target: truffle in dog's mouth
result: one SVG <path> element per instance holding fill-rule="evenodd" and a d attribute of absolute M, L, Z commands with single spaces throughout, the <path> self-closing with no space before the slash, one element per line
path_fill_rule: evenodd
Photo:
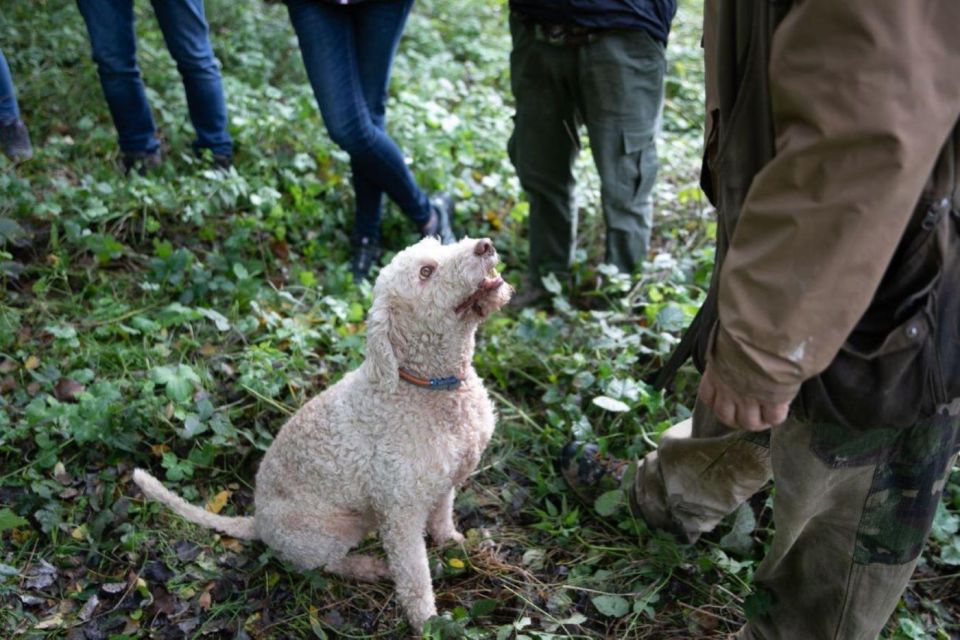
<path fill-rule="evenodd" d="M 483 278 L 477 287 L 477 289 L 466 298 L 454 309 L 457 314 L 462 314 L 471 310 L 481 317 L 484 317 L 488 311 L 483 304 L 484 299 L 500 288 L 505 282 L 494 267 L 488 272 L 488 276 Z"/>

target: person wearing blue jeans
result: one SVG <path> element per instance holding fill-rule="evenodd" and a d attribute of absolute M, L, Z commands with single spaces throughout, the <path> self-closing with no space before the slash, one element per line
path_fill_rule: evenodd
<path fill-rule="evenodd" d="M 133 0 L 77 0 L 79 9 L 85 21 L 90 38 L 93 58 L 96 64 L 104 94 L 117 130 L 124 168 L 127 172 L 134 170 L 144 172 L 160 163 L 160 144 L 137 62 Z M 203 0 L 152 0 L 152 5 L 168 49 L 176 63 L 184 84 L 190 117 L 197 137 L 193 144 L 195 151 L 209 149 L 217 166 L 228 167 L 232 157 L 232 141 L 227 129 L 227 114 L 219 67 L 210 43 Z"/>
<path fill-rule="evenodd" d="M 21 118 L 10 71 L 5 57 L 0 49 L 0 150 L 14 162 L 18 162 L 29 159 L 32 155 L 32 148 L 27 130 Z"/>
<path fill-rule="evenodd" d="M 404 160 L 402 151 L 385 130 L 385 111 L 391 66 L 413 0 L 383 0 L 366 2 L 355 0 L 286 0 L 291 21 L 296 32 L 307 74 L 331 139 L 350 155 L 356 209 L 351 270 L 356 280 L 365 278 L 379 257 L 382 197 L 385 192 L 415 225 L 423 236 L 438 235 L 444 244 L 456 241 L 450 226 L 451 206 L 449 197 L 441 196 L 432 199 L 418 187 Z"/>

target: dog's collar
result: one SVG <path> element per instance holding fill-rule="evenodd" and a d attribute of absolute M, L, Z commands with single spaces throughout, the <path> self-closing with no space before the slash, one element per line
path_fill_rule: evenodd
<path fill-rule="evenodd" d="M 440 378 L 432 378 L 428 379 L 420 377 L 401 367 L 398 371 L 400 379 L 408 383 L 425 389 L 442 391 L 443 390 L 455 390 L 462 384 L 463 380 L 455 376 L 451 376 Z"/>

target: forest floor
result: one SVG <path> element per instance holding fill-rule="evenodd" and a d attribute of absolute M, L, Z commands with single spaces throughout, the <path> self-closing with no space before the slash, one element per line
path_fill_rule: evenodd
<path fill-rule="evenodd" d="M 348 160 L 324 132 L 284 7 L 251 1 L 207 0 L 212 39 L 221 63 L 237 153 L 234 170 L 221 172 L 193 154 L 182 86 L 147 3 L 137 3 L 140 61 L 167 161 L 147 178 L 122 176 L 113 129 L 89 53 L 85 30 L 74 3 L 43 0 L 3 8 L 0 35 L 38 155 L 17 168 L 0 159 L 0 632 L 3 638 L 392 638 L 410 635 L 390 584 L 348 584 L 321 572 L 299 573 L 260 544 L 242 542 L 195 527 L 142 498 L 130 478 L 134 466 L 145 466 L 190 500 L 226 516 L 252 512 L 251 484 L 259 461 L 287 414 L 361 362 L 370 284 L 353 284 L 346 266 L 353 205 Z M 633 458 L 653 449 L 662 430 L 689 415 L 697 373 L 685 368 L 668 395 L 643 382 L 671 350 L 703 298 L 711 270 L 715 222 L 697 185 L 703 97 L 699 38 L 700 6 L 693 0 L 682 2 L 670 44 L 654 246 L 642 276 L 632 279 L 600 265 L 603 241 L 598 182 L 588 151 L 579 159 L 580 251 L 570 287 L 550 281 L 555 296 L 548 311 L 503 312 L 488 321 L 479 332 L 476 363 L 501 413 L 496 434 L 478 470 L 456 500 L 456 518 L 468 538 L 463 546 L 429 551 L 438 605 L 446 617 L 429 628 L 430 638 L 723 638 L 764 605 L 750 589 L 752 575 L 772 538 L 771 497 L 761 494 L 695 546 L 686 546 L 631 519 L 618 500 L 582 506 L 567 492 L 553 462 L 570 438 L 598 440 L 606 451 Z M 395 60 L 388 124 L 424 188 L 451 190 L 459 200 L 457 229 L 474 237 L 491 236 L 504 260 L 506 278 L 518 284 L 525 263 L 528 208 L 505 150 L 513 121 L 505 0 L 419 0 Z M 960 475 L 955 473 L 914 580 L 886 629 L 886 638 L 960 638 Z M 392 204 L 383 225 L 389 257 L 416 237 Z"/>

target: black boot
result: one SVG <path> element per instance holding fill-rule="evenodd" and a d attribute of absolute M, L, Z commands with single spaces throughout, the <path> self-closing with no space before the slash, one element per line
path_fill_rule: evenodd
<path fill-rule="evenodd" d="M 619 489 L 623 475 L 630 462 L 601 454 L 596 444 L 571 441 L 564 447 L 557 462 L 560 473 L 573 493 L 586 505 L 592 508 L 596 500 L 601 494 Z"/>
<path fill-rule="evenodd" d="M 158 149 L 152 152 L 141 152 L 123 153 L 121 159 L 122 164 L 125 176 L 135 172 L 141 176 L 145 176 L 161 165 L 162 159 L 161 153 Z"/>
<path fill-rule="evenodd" d="M 353 252 L 351 258 L 351 271 L 354 281 L 358 282 L 369 277 L 369 273 L 374 264 L 378 263 L 381 253 L 381 249 L 377 240 L 369 237 L 362 237 L 358 240 L 355 240 L 352 245 Z"/>
<path fill-rule="evenodd" d="M 33 154 L 32 148 L 28 132 L 23 122 L 19 120 L 17 120 L 9 124 L 0 126 L 0 149 L 9 159 L 15 163 L 21 162 L 30 159 Z"/>
<path fill-rule="evenodd" d="M 454 209 L 452 197 L 447 194 L 441 193 L 431 198 L 431 212 L 429 220 L 420 229 L 421 237 L 438 236 L 442 244 L 446 245 L 455 243 L 457 239 L 452 230 L 452 221 Z"/>

